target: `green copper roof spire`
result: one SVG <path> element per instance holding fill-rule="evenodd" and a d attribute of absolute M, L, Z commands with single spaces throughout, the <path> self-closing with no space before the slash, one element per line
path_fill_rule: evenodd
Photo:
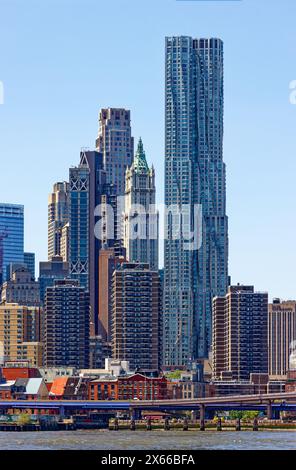
<path fill-rule="evenodd" d="M 138 144 L 137 151 L 134 158 L 133 165 L 134 168 L 136 172 L 141 173 L 145 172 L 149 172 L 149 168 L 146 159 L 145 151 L 144 151 L 142 139 L 140 137 Z"/>

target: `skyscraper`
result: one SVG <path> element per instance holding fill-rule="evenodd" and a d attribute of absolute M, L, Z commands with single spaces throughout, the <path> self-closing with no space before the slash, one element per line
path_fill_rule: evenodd
<path fill-rule="evenodd" d="M 15 303 L 20 305 L 29 306 L 40 306 L 40 293 L 39 282 L 35 281 L 30 270 L 25 266 L 16 269 L 12 274 L 11 279 L 3 283 L 1 295 L 1 303 Z"/>
<path fill-rule="evenodd" d="M 279 299 L 275 299 L 273 303 L 269 305 L 268 320 L 268 344 L 269 366 L 269 374 L 275 378 L 284 379 L 289 369 L 289 362 L 292 344 L 296 339 L 296 301 L 285 301 L 281 302 Z"/>
<path fill-rule="evenodd" d="M 0 283 L 8 278 L 9 266 L 12 263 L 24 263 L 24 205 L 8 204 L 1 203 L 0 206 Z"/>
<path fill-rule="evenodd" d="M 67 223 L 69 219 L 69 183 L 65 182 L 58 182 L 54 184 L 52 193 L 49 195 L 48 202 L 48 259 L 51 260 L 55 256 L 61 256 L 61 247 L 62 229 Z"/>
<path fill-rule="evenodd" d="M 88 291 L 89 287 L 89 263 L 88 265 L 89 255 L 88 247 L 89 239 L 89 167 L 85 155 L 81 153 L 80 158 L 80 163 L 78 167 L 70 168 L 69 173 L 69 182 L 70 186 L 69 190 L 70 208 L 69 221 L 70 219 L 70 262 L 69 264 L 70 274 L 72 278 L 79 281 L 80 286 L 85 287 Z"/>
<path fill-rule="evenodd" d="M 238 285 L 229 287 L 228 292 L 226 296 L 213 298 L 213 361 L 212 365 L 214 378 L 220 378 L 222 372 L 231 372 L 234 379 L 241 380 L 249 380 L 251 373 L 268 373 L 268 336 L 267 332 L 268 316 L 268 293 L 255 292 L 253 286 L 246 286 Z"/>
<path fill-rule="evenodd" d="M 138 368 L 145 369 L 158 369 L 160 365 L 159 362 L 159 317 L 161 310 L 160 280 L 158 271 L 151 271 L 148 264 L 124 263 L 113 272 L 112 295 L 112 301 L 113 311 L 111 327 L 112 357 L 118 359 L 129 361 L 131 370 Z"/>
<path fill-rule="evenodd" d="M 78 281 L 69 280 L 56 280 L 54 286 L 47 288 L 46 292 L 44 318 L 44 361 L 46 367 L 65 367 L 69 366 L 79 368 L 87 368 L 89 363 L 89 323 L 90 319 L 89 310 L 89 298 L 88 294 L 84 288 L 78 286 Z"/>
<path fill-rule="evenodd" d="M 149 170 L 144 150 L 141 138 L 131 167 L 127 169 L 126 174 L 125 199 L 125 220 L 124 243 L 126 250 L 126 257 L 128 261 L 133 262 L 148 263 L 152 270 L 158 270 L 158 215 L 155 204 L 155 196 L 156 192 L 155 185 L 155 174 L 153 166 Z"/>
<path fill-rule="evenodd" d="M 60 255 L 63 259 L 65 262 L 69 262 L 69 222 L 63 226 L 61 231 L 60 250 Z"/>
<path fill-rule="evenodd" d="M 124 195 L 125 189 L 125 173 L 127 168 L 131 165 L 133 157 L 133 150 L 134 142 L 131 134 L 130 111 L 118 108 L 109 108 L 105 109 L 101 109 L 99 117 L 99 128 L 98 137 L 96 141 L 96 150 L 103 154 L 104 166 L 107 172 L 107 182 L 114 185 L 116 195 Z"/>
<path fill-rule="evenodd" d="M 223 161 L 223 42 L 218 39 L 194 39 L 190 37 L 171 37 L 166 39 L 165 126 L 165 202 L 167 209 L 165 239 L 164 331 L 164 365 L 186 365 L 190 359 L 207 357 L 211 345 L 212 297 L 226 294 L 228 279 L 228 220 L 226 214 L 226 198 L 225 165 Z"/>
<path fill-rule="evenodd" d="M 40 299 L 41 305 L 44 305 L 45 300 L 45 296 L 47 287 L 52 287 L 56 280 L 61 280 L 65 279 L 69 277 L 69 266 L 68 262 L 65 262 L 61 256 L 55 256 L 49 261 L 39 263 L 39 275 L 40 295 Z"/>
<path fill-rule="evenodd" d="M 103 247 L 100 251 L 99 258 L 99 284 L 98 288 L 99 290 L 98 303 L 99 301 L 98 310 L 98 332 L 104 342 L 111 342 L 111 332 L 112 310 L 112 277 L 116 268 L 125 261 L 124 257 L 117 256 L 114 248 Z"/>
<path fill-rule="evenodd" d="M 27 267 L 31 273 L 33 279 L 35 279 L 35 253 L 28 252 L 24 252 L 24 263 Z"/>
<path fill-rule="evenodd" d="M 41 366 L 39 355 L 40 350 L 42 350 L 41 336 L 42 332 L 42 310 L 38 307 L 31 307 L 15 304 L 17 303 L 7 303 L 0 306 L 0 344 L 3 348 L 4 361 L 7 360 L 16 361 L 25 359 L 30 361 L 32 365 L 36 365 Z"/>
<path fill-rule="evenodd" d="M 103 195 L 108 191 L 108 187 L 106 183 L 106 173 L 103 164 L 103 157 L 101 153 L 94 151 L 82 151 L 80 155 L 80 163 L 78 167 L 70 168 L 70 219 L 69 223 L 70 235 L 70 274 L 72 279 L 78 280 L 80 285 L 86 288 L 90 294 L 91 322 L 91 336 L 94 336 L 98 329 L 98 285 L 99 253 L 102 243 L 102 238 L 101 233 L 95 235 L 96 218 L 95 209 L 101 205 Z"/>

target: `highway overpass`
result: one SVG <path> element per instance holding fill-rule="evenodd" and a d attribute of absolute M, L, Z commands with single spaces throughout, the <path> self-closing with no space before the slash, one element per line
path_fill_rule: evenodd
<path fill-rule="evenodd" d="M 271 420 L 275 412 L 291 410 L 296 411 L 296 392 L 290 393 L 280 393 L 256 395 L 245 395 L 190 399 L 162 400 L 144 400 L 122 401 L 111 401 L 51 400 L 0 400 L 0 411 L 4 412 L 10 409 L 16 409 L 23 410 L 27 409 L 36 410 L 56 410 L 62 415 L 67 415 L 76 412 L 83 411 L 106 411 L 110 412 L 125 411 L 129 412 L 135 417 L 140 416 L 142 411 L 163 411 L 167 412 L 182 411 L 187 411 L 198 412 L 201 419 L 205 418 L 207 410 L 227 411 L 230 410 L 263 410 L 267 411 L 267 415 Z"/>

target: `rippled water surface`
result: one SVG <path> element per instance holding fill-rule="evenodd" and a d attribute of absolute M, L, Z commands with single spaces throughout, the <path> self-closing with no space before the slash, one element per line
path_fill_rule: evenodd
<path fill-rule="evenodd" d="M 97 431 L 39 432 L 11 433 L 0 432 L 0 450 L 72 450 L 76 449 L 91 450 L 147 450 L 220 449 L 239 449 L 243 450 L 276 449 L 296 450 L 296 432 L 284 431 L 260 432 L 231 432 L 227 431 L 223 432 L 208 431 L 204 432 L 194 431 L 185 432 L 181 431 L 170 431 L 156 430 L 151 432 L 143 431 L 122 431 L 114 432 L 106 430 Z"/>

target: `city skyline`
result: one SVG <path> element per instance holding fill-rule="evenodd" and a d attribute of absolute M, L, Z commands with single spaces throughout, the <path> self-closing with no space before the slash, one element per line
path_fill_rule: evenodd
<path fill-rule="evenodd" d="M 289 84 L 295 79 L 296 71 L 292 60 L 295 35 L 293 20 L 296 6 L 293 2 L 270 1 L 268 9 L 259 2 L 222 2 L 213 7 L 212 2 L 178 2 L 167 0 L 139 6 L 132 0 L 124 8 L 120 20 L 113 17 L 111 5 L 103 4 L 100 9 L 102 36 L 109 37 L 97 63 L 93 60 L 98 42 L 95 24 L 98 8 L 94 1 L 87 1 L 89 8 L 73 4 L 70 19 L 68 13 L 68 2 L 45 2 L 30 10 L 18 0 L 1 5 L 1 36 L 3 47 L 1 65 L 5 99 L 0 108 L 0 124 L 3 131 L 0 144 L 6 175 L 0 190 L 0 200 L 25 204 L 25 250 L 36 251 L 36 262 L 46 259 L 47 220 L 46 215 L 47 194 L 55 181 L 67 179 L 67 168 L 78 160 L 80 147 L 92 147 L 97 131 L 97 115 L 100 108 L 106 106 L 122 106 L 131 110 L 134 138 L 143 137 L 150 163 L 155 165 L 158 200 L 163 199 L 164 127 L 163 123 L 164 95 L 164 36 L 184 34 L 199 37 L 221 37 L 225 45 L 226 74 L 225 87 L 225 158 L 228 170 L 228 215 L 230 219 L 230 258 L 229 271 L 234 282 L 253 283 L 261 290 L 269 290 L 270 297 L 295 298 L 292 267 L 296 258 L 293 248 L 294 218 L 293 176 L 295 169 L 293 138 L 296 106 L 291 106 Z M 126 53 L 117 55 L 119 34 L 124 32 Z M 109 35 L 106 29 L 111 17 L 117 34 Z M 89 35 L 82 35 L 81 23 L 88 25 Z M 50 34 L 53 17 L 56 25 L 55 38 Z M 14 154 L 15 165 L 9 166 L 7 156 Z M 21 144 L 21 151 L 13 148 L 16 137 Z M 42 24 L 43 15 L 49 19 L 47 25 Z M 27 172 L 28 164 L 37 170 Z M 289 230 L 282 230 L 289 219 Z M 252 35 L 249 34 L 248 24 L 252 24 Z M 93 73 L 84 73 L 91 65 Z M 160 20 L 155 28 L 155 14 Z M 115 73 L 122 68 L 126 73 Z M 153 24 L 154 34 L 149 36 Z M 12 40 L 6 42 L 4 34 Z M 40 62 L 36 70 L 36 57 Z M 280 184 L 281 190 L 273 190 Z M 277 56 L 277 67 L 273 66 Z"/>
<path fill-rule="evenodd" d="M 148 464 L 196 464 L 197 450 L 274 450 L 295 448 L 296 412 L 296 291 L 293 267 L 296 262 L 294 234 L 296 230 L 294 182 L 296 169 L 294 142 L 296 117 L 295 0 L 148 0 L 115 0 L 111 3 L 99 0 L 0 0 L 0 153 L 2 157 L 0 197 L 0 450 L 89 450 L 96 462 L 104 449 L 101 464 L 129 465 Z M 130 455 L 117 456 L 120 448 Z M 71 463 L 71 452 L 65 458 Z"/>

